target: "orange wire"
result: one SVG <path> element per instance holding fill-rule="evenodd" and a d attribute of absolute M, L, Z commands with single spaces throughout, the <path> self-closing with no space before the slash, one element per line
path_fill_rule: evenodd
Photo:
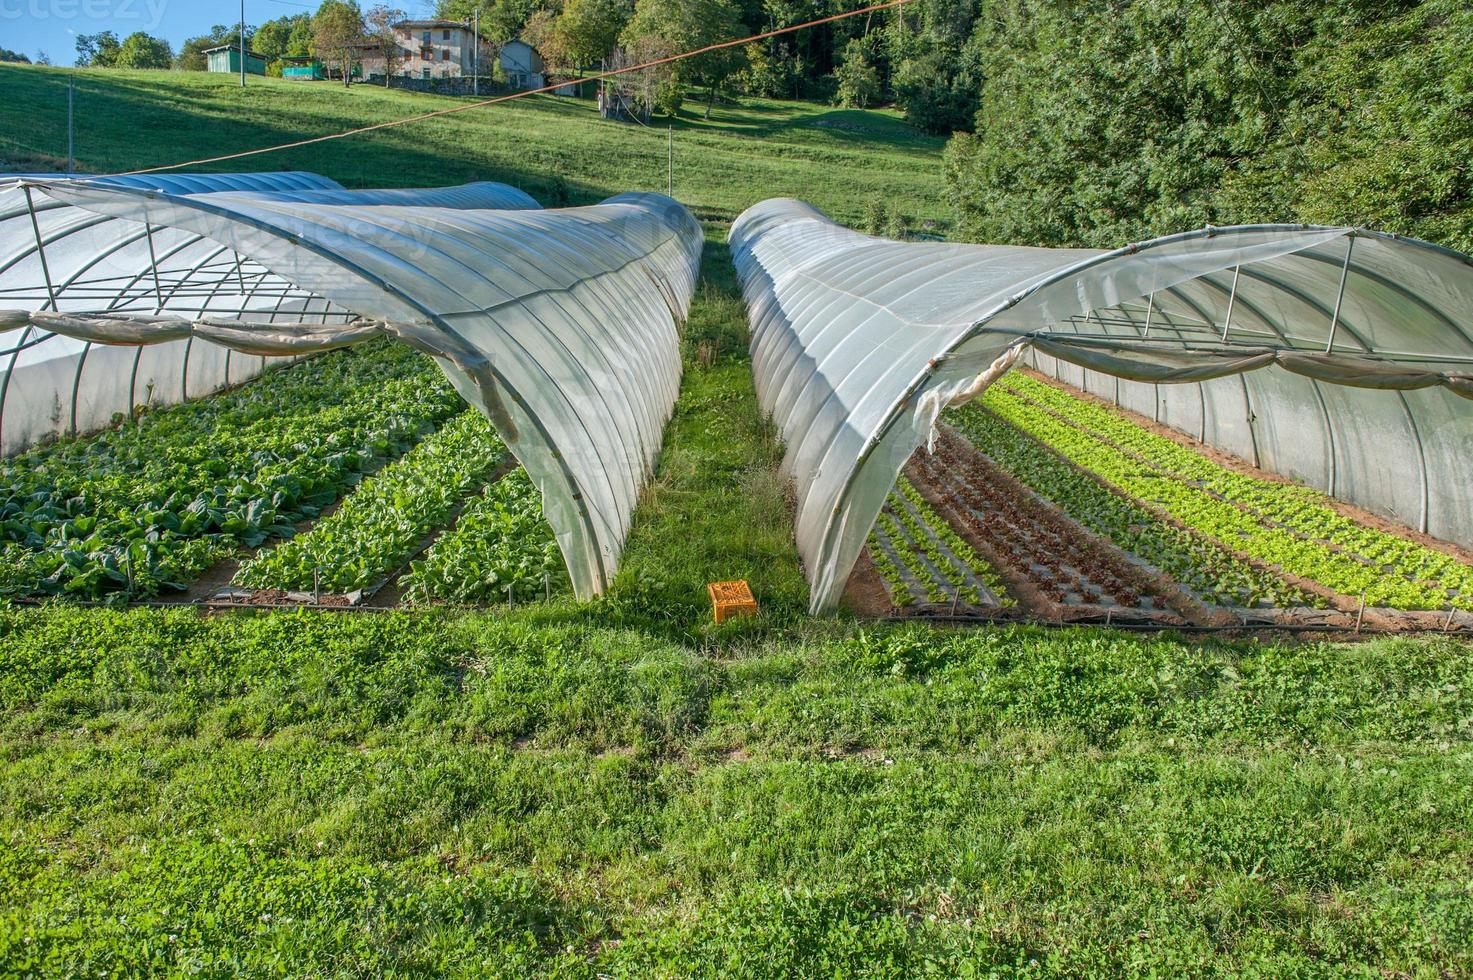
<path fill-rule="evenodd" d="M 463 105 L 325 135 L 263 148 L 204 158 L 173 164 L 118 173 L 104 176 L 133 176 L 215 163 L 310 145 L 367 133 L 483 107 L 554 90 L 570 83 L 565 81 Z M 720 42 L 689 51 L 622 68 L 600 72 L 575 81 L 593 81 L 671 63 L 714 51 L 737 46 L 876 11 L 903 5 L 914 0 L 886 0 L 865 7 L 738 39 Z"/>

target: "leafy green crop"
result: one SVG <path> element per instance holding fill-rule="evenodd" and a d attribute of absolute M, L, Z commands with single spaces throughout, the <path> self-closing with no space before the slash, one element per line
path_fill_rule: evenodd
<path fill-rule="evenodd" d="M 938 604 L 949 602 L 955 597 L 969 604 L 981 604 L 981 592 L 968 580 L 967 571 L 998 597 L 1002 606 L 1014 605 L 1014 600 L 1006 597 L 1004 584 L 996 572 L 929 504 L 916 488 L 902 476 L 877 521 L 877 533 L 872 532 L 868 543 L 871 559 L 890 592 L 895 605 L 905 607 L 915 600 L 910 586 L 890 552 L 894 554 L 925 591 L 927 602 Z"/>
<path fill-rule="evenodd" d="M 1208 602 L 1230 606 L 1251 607 L 1261 605 L 1288 607 L 1313 605 L 1317 600 L 1271 573 L 1260 570 L 1213 543 L 1165 521 L 1140 504 L 1118 494 L 1040 445 L 1040 441 L 988 411 L 997 399 L 984 399 L 985 404 L 973 403 L 952 414 L 951 421 L 974 445 L 1041 495 L 1053 501 L 1072 518 L 1113 541 L 1117 545 L 1158 568 Z"/>
<path fill-rule="evenodd" d="M 1228 470 L 1162 437 L 1147 433 L 1125 419 L 1036 381 L 1022 378 L 993 387 L 985 400 L 987 407 L 1126 494 L 1159 509 L 1202 534 L 1252 558 L 1352 597 L 1364 594 L 1370 604 L 1405 609 L 1445 609 L 1449 602 L 1473 609 L 1473 594 L 1459 594 L 1465 568 L 1446 556 L 1379 531 L 1361 527 L 1331 511 L 1313 490 L 1249 478 Z M 1074 421 L 1076 416 L 1110 429 L 1112 436 L 1140 446 L 1149 456 L 1134 452 Z M 1446 567 L 1458 587 L 1449 588 L 1433 571 Z M 1351 549 L 1358 544 L 1376 557 L 1365 557 Z"/>
<path fill-rule="evenodd" d="M 405 579 L 405 594 L 412 603 L 437 601 L 458 604 L 505 601 L 510 586 L 514 600 L 527 600 L 543 597 L 545 586 L 556 592 L 566 591 L 569 583 L 561 553 L 541 510 L 541 495 L 524 470 L 519 468 L 488 488 L 464 509 L 454 528 L 437 540 L 422 560 L 414 561 Z"/>
<path fill-rule="evenodd" d="M 64 594 L 92 598 L 114 593 L 138 597 L 181 586 L 222 557 L 292 531 L 293 523 L 314 516 L 383 461 L 399 455 L 464 405 L 429 360 L 401 346 L 385 342 L 327 354 L 276 371 L 235 391 L 154 412 L 91 437 L 62 441 L 27 451 L 0 465 L 0 594 Z"/>
<path fill-rule="evenodd" d="M 417 544 L 451 516 L 457 506 L 488 479 L 507 454 L 487 419 L 475 410 L 468 409 L 403 457 L 364 481 L 336 512 L 318 522 L 309 532 L 259 555 L 241 567 L 234 582 L 250 588 L 310 589 L 315 578 L 325 592 L 347 592 L 368 586 L 410 558 Z"/>
<path fill-rule="evenodd" d="M 1308 487 L 1263 480 L 1232 471 L 1167 438 L 1150 432 L 1105 408 L 1070 396 L 1066 392 L 1022 375 L 1006 377 L 1002 388 L 1147 467 L 1147 474 L 1154 472 L 1190 485 L 1215 500 L 1225 502 L 1302 541 L 1320 545 L 1365 566 L 1365 570 L 1353 570 L 1344 583 L 1352 588 L 1370 576 L 1410 580 L 1410 587 L 1376 594 L 1391 595 L 1406 608 L 1442 607 L 1449 601 L 1460 608 L 1473 609 L 1473 568 L 1452 557 L 1409 540 L 1361 524 L 1336 512 L 1322 494 Z"/>

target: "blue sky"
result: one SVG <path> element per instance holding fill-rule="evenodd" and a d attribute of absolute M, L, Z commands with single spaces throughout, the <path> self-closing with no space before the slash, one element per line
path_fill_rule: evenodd
<path fill-rule="evenodd" d="M 164 38 L 176 50 L 186 38 L 206 33 L 213 24 L 238 22 L 240 9 L 239 0 L 0 0 L 0 47 L 15 50 L 34 58 L 38 51 L 45 51 L 56 65 L 71 65 L 75 58 L 75 35 L 111 30 L 122 37 L 139 30 Z M 317 0 L 246 0 L 246 22 L 256 24 L 285 15 L 315 10 Z M 413 16 L 428 16 L 434 13 L 434 0 L 395 0 L 394 4 Z"/>

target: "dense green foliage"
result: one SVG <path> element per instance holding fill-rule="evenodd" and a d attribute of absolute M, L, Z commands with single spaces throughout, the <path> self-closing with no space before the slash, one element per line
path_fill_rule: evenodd
<path fill-rule="evenodd" d="M 1473 180 L 1466 163 L 1473 148 L 1473 8 L 1458 0 L 1370 0 L 1320 5 L 1299 0 L 1081 4 L 1034 0 L 988 0 L 973 35 L 982 78 L 975 134 L 956 137 L 948 149 L 945 174 L 966 235 L 977 240 L 1106 247 L 1201 225 L 1282 221 L 1368 225 L 1473 250 Z"/>
<path fill-rule="evenodd" d="M 239 615 L 49 610 L 0 614 L 0 972 L 431 973 L 706 976 L 1117 973 L 1200 974 L 1468 973 L 1473 847 L 1473 675 L 1466 649 L 1449 642 L 1392 641 L 1356 646 L 1191 645 L 1098 631 L 813 628 L 811 635 L 732 647 L 715 659 L 641 631 L 526 617 Z"/>
<path fill-rule="evenodd" d="M 371 470 L 399 455 L 464 405 L 431 361 L 403 346 L 382 341 L 300 362 L 231 392 L 140 415 L 94 436 L 64 440 L 33 449 L 0 463 L 0 593 L 59 594 L 90 598 L 111 594 L 148 597 L 164 589 L 181 587 L 216 561 L 244 547 L 257 547 L 272 536 L 291 535 L 294 522 L 313 517 Z"/>
<path fill-rule="evenodd" d="M 902 8 L 877 12 L 703 56 L 675 67 L 678 82 L 765 98 L 814 99 L 860 108 L 893 100 L 911 123 L 932 134 L 970 128 L 977 101 L 976 56 L 969 35 L 977 0 L 913 0 Z M 570 75 L 602 65 L 618 52 L 629 64 L 815 20 L 861 6 L 832 0 L 519 0 L 439 0 L 439 16 L 466 20 L 479 8 L 483 34 L 498 44 L 520 35 L 538 46 L 552 70 Z M 672 112 L 681 105 L 680 87 L 661 84 L 660 107 Z"/>
<path fill-rule="evenodd" d="M 93 35 L 79 34 L 75 40 L 77 67 L 133 69 L 167 69 L 174 65 L 174 56 L 169 44 L 164 40 L 140 31 L 132 33 L 120 41 L 113 31 L 103 31 Z"/>

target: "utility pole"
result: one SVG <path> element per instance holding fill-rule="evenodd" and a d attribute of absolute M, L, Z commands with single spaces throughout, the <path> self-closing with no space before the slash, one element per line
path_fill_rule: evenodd
<path fill-rule="evenodd" d="M 481 39 L 479 33 L 479 5 L 473 11 L 473 94 L 479 96 L 479 55 L 481 44 Z"/>
<path fill-rule="evenodd" d="M 240 84 L 243 89 L 246 85 L 246 54 L 245 29 L 245 0 L 241 0 L 240 7 L 239 40 L 240 64 Z"/>
<path fill-rule="evenodd" d="M 72 175 L 74 171 L 74 79 L 69 76 L 68 81 L 67 167 L 67 175 Z"/>

